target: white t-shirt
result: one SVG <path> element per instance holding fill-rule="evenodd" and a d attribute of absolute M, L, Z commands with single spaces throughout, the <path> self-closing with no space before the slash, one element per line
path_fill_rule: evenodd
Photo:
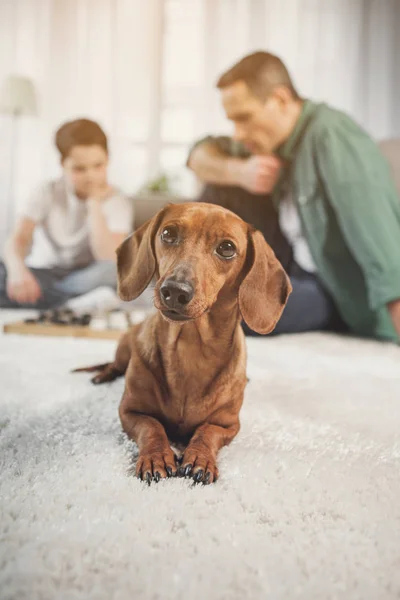
<path fill-rule="evenodd" d="M 307 272 L 315 273 L 317 269 L 313 259 L 307 242 L 303 234 L 302 229 L 301 221 L 291 193 L 290 192 L 281 199 L 279 206 L 279 221 L 281 230 L 292 247 L 294 258 L 298 265 Z"/>
<path fill-rule="evenodd" d="M 37 225 L 35 230 L 32 251 L 26 261 L 29 266 L 40 268 L 62 267 L 68 269 L 73 269 L 87 265 L 94 260 L 89 243 L 88 210 L 86 202 L 81 200 L 72 192 L 68 189 L 66 181 L 62 178 L 43 185 L 32 195 L 20 212 L 20 216 L 32 219 Z M 109 198 L 103 201 L 101 206 L 109 229 L 115 233 L 122 233 L 127 235 L 132 231 L 133 223 L 133 203 L 128 198 L 115 189 L 114 194 Z"/>

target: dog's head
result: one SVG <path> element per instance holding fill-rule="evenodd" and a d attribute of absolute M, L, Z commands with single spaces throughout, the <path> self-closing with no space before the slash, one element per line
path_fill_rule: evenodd
<path fill-rule="evenodd" d="M 254 229 L 233 213 L 218 206 L 196 202 L 167 206 L 124 241 L 117 251 L 118 277 L 118 292 L 121 299 L 129 301 L 135 299 L 144 291 L 154 276 L 157 280 L 154 299 L 156 307 L 167 320 L 181 322 L 197 319 L 211 308 L 219 299 L 236 297 L 243 318 L 251 329 L 264 334 L 273 330 L 280 317 L 291 290 L 290 282 L 284 270 L 260 232 Z"/>

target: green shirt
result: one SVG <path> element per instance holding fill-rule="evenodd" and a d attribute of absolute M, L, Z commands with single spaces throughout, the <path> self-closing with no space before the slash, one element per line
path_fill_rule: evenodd
<path fill-rule="evenodd" d="M 387 308 L 387 303 L 400 298 L 400 203 L 388 165 L 374 141 L 348 116 L 323 104 L 316 104 L 308 100 L 304 102 L 301 115 L 290 137 L 277 151 L 285 166 L 281 178 L 273 192 L 273 201 L 278 206 L 288 182 L 319 277 L 333 298 L 342 317 L 355 334 L 400 341 Z M 218 138 L 224 142 L 220 146 L 227 154 L 245 157 L 246 151 L 228 138 Z"/>

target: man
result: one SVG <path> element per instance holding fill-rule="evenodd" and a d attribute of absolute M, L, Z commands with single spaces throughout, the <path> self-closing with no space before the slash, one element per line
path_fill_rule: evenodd
<path fill-rule="evenodd" d="M 347 327 L 355 334 L 398 341 L 400 337 L 400 204 L 386 162 L 372 139 L 348 116 L 323 104 L 318 104 L 300 98 L 282 61 L 277 57 L 265 52 L 257 52 L 246 57 L 224 74 L 218 81 L 225 113 L 235 126 L 234 140 L 209 137 L 196 144 L 189 155 L 188 166 L 205 182 L 220 186 L 238 186 L 256 193 L 271 193 L 274 206 L 279 213 L 279 225 L 293 248 L 294 261 L 288 270 L 292 280 L 293 291 L 277 329 L 278 333 L 330 328 L 335 319 L 336 308 Z"/>
<path fill-rule="evenodd" d="M 4 264 L 0 262 L 0 308 L 51 308 L 63 305 L 69 300 L 68 306 L 77 310 L 99 307 L 104 303 L 110 308 L 119 303 L 114 290 L 116 286 L 116 248 L 130 232 L 133 224 L 133 210 L 131 202 L 107 182 L 108 148 L 106 135 L 98 124 L 85 118 L 66 123 L 58 129 L 55 140 L 60 156 L 63 174 L 60 179 L 44 183 L 23 208 L 15 227 L 7 242 L 4 255 Z"/>

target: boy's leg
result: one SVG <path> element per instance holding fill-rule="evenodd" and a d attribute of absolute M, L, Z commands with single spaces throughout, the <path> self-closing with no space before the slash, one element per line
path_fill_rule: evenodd
<path fill-rule="evenodd" d="M 85 294 L 99 287 L 108 287 L 114 289 L 117 287 L 117 270 L 115 261 L 96 261 L 83 268 L 73 271 L 61 279 L 55 282 L 54 286 L 56 290 L 64 294 L 68 299 Z"/>
<path fill-rule="evenodd" d="M 42 269 L 30 268 L 30 270 L 37 280 L 42 290 L 42 295 L 36 303 L 19 303 L 13 300 L 8 297 L 6 288 L 7 282 L 7 271 L 4 263 L 0 262 L 0 308 L 16 308 L 35 309 L 42 310 L 59 307 L 68 300 L 68 296 L 61 290 L 56 289 L 55 285 L 59 276 L 57 269 Z"/>
<path fill-rule="evenodd" d="M 291 282 L 293 290 L 289 298 L 280 320 L 271 335 L 306 332 L 308 331 L 327 330 L 343 331 L 345 328 L 330 297 L 321 285 L 316 277 L 310 275 L 306 277 L 291 276 Z M 258 335 L 250 329 L 244 324 L 242 325 L 246 335 Z"/>

